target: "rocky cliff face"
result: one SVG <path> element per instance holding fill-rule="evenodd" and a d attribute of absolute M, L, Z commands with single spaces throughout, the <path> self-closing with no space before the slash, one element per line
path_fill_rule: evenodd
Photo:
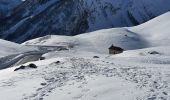
<path fill-rule="evenodd" d="M 26 40 L 46 35 L 50 34 L 65 35 L 74 35 L 92 31 L 105 28 L 118 27 L 130 26 L 137 25 L 141 23 L 145 22 L 157 16 L 170 10 L 170 1 L 168 0 L 112 0 L 27 0 L 12 10 L 12 14 L 4 18 L 1 18 L 0 23 L 0 37 L 11 41 L 20 42 L 26 41 Z"/>

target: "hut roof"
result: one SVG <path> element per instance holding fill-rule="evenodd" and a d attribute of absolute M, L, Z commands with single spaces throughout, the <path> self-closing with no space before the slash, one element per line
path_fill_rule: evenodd
<path fill-rule="evenodd" d="M 108 48 L 111 50 L 114 50 L 123 51 L 123 49 L 119 47 L 117 47 L 113 45 L 112 46 Z"/>

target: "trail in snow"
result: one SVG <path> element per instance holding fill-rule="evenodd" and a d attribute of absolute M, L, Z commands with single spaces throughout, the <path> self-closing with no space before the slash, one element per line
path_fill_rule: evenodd
<path fill-rule="evenodd" d="M 35 83 L 39 85 L 32 84 L 32 86 L 28 86 L 28 88 L 35 87 L 30 91 L 25 90 L 25 94 L 23 91 L 21 94 L 20 99 L 27 100 L 33 99 L 40 100 L 51 100 L 48 98 L 60 98 L 60 100 L 68 100 L 68 98 L 71 100 L 85 100 L 89 98 L 93 98 L 95 100 L 102 100 L 108 96 L 103 93 L 97 93 L 100 91 L 104 92 L 105 88 L 104 89 L 97 91 L 93 86 L 92 90 L 88 87 L 91 82 L 96 81 L 100 78 L 104 79 L 103 82 L 111 78 L 112 82 L 111 87 L 115 86 L 114 80 L 117 79 L 116 81 L 121 83 L 117 86 L 124 84 L 122 83 L 124 82 L 132 85 L 126 85 L 132 87 L 128 90 L 125 86 L 126 90 L 121 92 L 124 94 L 118 94 L 121 96 L 126 97 L 126 95 L 131 95 L 136 100 L 152 100 L 156 99 L 169 100 L 170 83 L 169 72 L 168 66 L 158 67 L 160 66 L 152 67 L 141 65 L 142 66 L 137 65 L 125 64 L 114 61 L 112 58 L 104 59 L 92 59 L 73 57 L 68 58 L 63 58 L 55 59 L 49 64 L 41 66 L 36 70 L 32 70 L 20 71 L 16 73 L 20 75 L 12 77 L 8 80 L 1 80 L 0 89 L 8 88 L 13 87 L 12 90 L 23 86 L 19 83 L 21 83 L 28 80 L 29 83 Z M 74 93 L 72 90 L 62 90 L 70 87 L 75 87 L 72 89 L 77 89 L 82 91 Z M 66 93 L 65 96 L 61 94 L 56 95 L 56 91 Z M 111 96 L 106 100 L 112 100 L 115 96 Z M 95 94 L 96 91 L 96 95 L 90 95 L 91 93 Z M 56 61 L 60 61 L 60 63 L 56 63 Z M 108 85 L 107 81 L 104 85 Z M 109 91 L 112 93 L 113 89 Z M 132 91 L 129 94 L 128 91 Z M 2 91 L 0 94 L 3 94 Z M 95 86 L 96 88 L 99 86 Z"/>

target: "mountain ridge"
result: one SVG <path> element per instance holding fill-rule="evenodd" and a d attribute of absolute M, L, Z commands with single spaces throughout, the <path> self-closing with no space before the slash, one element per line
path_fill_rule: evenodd
<path fill-rule="evenodd" d="M 140 0 L 139 1 L 133 0 L 114 0 L 116 1 L 109 0 L 105 1 L 99 0 L 77 0 L 79 1 L 71 0 L 52 0 L 43 2 L 35 0 L 27 0 L 14 9 L 11 16 L 5 19 L 1 20 L 0 29 L 0 37 L 4 39 L 20 43 L 25 41 L 31 39 L 47 35 L 75 35 L 93 31 L 101 29 L 116 27 L 121 27 L 137 25 L 147 21 L 157 16 L 170 10 L 169 3 L 170 5 L 170 1 L 164 0 L 162 1 L 158 0 L 154 1 Z M 157 8 L 162 7 L 161 10 Z"/>

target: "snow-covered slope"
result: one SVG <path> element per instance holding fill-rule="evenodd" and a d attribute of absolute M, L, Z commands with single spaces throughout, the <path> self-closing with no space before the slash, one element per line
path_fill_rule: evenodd
<path fill-rule="evenodd" d="M 113 44 L 117 46 L 119 46 L 125 49 L 125 50 L 136 49 L 144 48 L 148 47 L 157 46 L 169 46 L 170 40 L 169 36 L 170 30 L 169 31 L 170 22 L 169 17 L 170 19 L 170 12 L 168 12 L 150 21 L 138 26 L 134 27 L 117 28 L 102 30 L 89 33 L 87 33 L 75 36 L 54 36 L 56 35 L 42 37 L 37 39 L 31 40 L 24 43 L 24 44 L 35 45 L 72 45 L 79 50 L 88 50 L 103 53 L 107 53 L 108 51 L 108 47 L 112 45 Z"/>
<path fill-rule="evenodd" d="M 0 57 L 8 56 L 8 55 L 21 53 L 33 50 L 35 49 L 28 47 L 15 43 L 0 39 Z"/>
<path fill-rule="evenodd" d="M 170 12 L 168 12 L 164 14 L 145 23 L 141 25 L 130 28 L 128 28 L 129 30 L 138 34 L 147 41 L 148 41 L 148 45 L 151 46 L 165 46 L 170 45 L 169 42 L 170 44 L 170 36 L 169 38 L 170 32 L 170 28 L 169 30 L 170 22 Z"/>
<path fill-rule="evenodd" d="M 17 71 L 13 71 L 21 66 L 15 66 L 11 68 L 0 70 L 0 95 L 1 99 L 6 100 L 68 100 L 138 100 L 169 100 L 170 98 L 170 54 L 169 36 L 170 28 L 169 30 L 170 22 L 170 12 L 169 12 L 139 26 L 133 27 L 129 27 L 110 29 L 93 32 L 75 36 L 60 36 L 50 35 L 25 42 L 24 45 L 29 45 L 38 46 L 45 45 L 47 50 L 48 47 L 63 46 L 68 47 L 69 50 L 62 50 L 58 51 L 53 49 L 53 50 L 42 55 L 43 59 L 42 60 L 29 62 L 23 65 L 28 65 L 33 62 L 37 67 L 36 69 L 27 67 L 25 69 L 23 68 Z M 123 48 L 128 49 L 121 54 L 115 55 L 108 55 L 107 49 L 112 43 Z M 161 42 L 157 42 L 160 38 Z M 130 49 L 136 49 L 134 50 L 128 50 Z M 138 49 L 143 48 L 145 49 Z"/>
<path fill-rule="evenodd" d="M 57 36 L 53 35 L 51 36 L 47 36 L 33 40 L 28 41 L 23 44 L 32 45 L 58 45 L 62 46 L 63 45 L 72 46 L 78 50 L 89 51 L 99 52 L 103 53 L 103 52 L 107 53 L 108 47 L 112 45 L 113 43 L 117 46 L 120 46 L 127 50 L 130 49 L 142 48 L 145 47 L 145 41 L 144 41 L 136 34 L 131 32 L 126 29 L 111 29 L 106 30 L 103 30 L 90 33 L 82 34 L 83 35 L 78 35 L 73 37 L 65 36 Z"/>
<path fill-rule="evenodd" d="M 2 19 L 0 25 L 0 37 L 8 40 L 18 42 L 22 42 L 31 39 L 47 35 L 74 35 L 82 33 L 89 32 L 96 30 L 115 27 L 130 26 L 137 25 L 147 21 L 153 18 L 170 10 L 170 0 L 149 0 L 151 1 L 145 0 L 43 0 L 26 0 L 13 11 L 12 15 L 7 18 Z"/>
<path fill-rule="evenodd" d="M 52 56 L 43 60 L 38 61 L 34 62 L 30 62 L 26 64 L 33 63 L 39 67 L 36 69 L 22 69 L 18 71 L 14 71 L 15 68 L 18 68 L 18 66 L 11 68 L 0 70 L 0 93 L 1 99 L 6 100 L 35 100 L 71 100 L 127 100 L 152 100 L 154 97 L 154 100 L 169 100 L 170 86 L 170 79 L 169 75 L 170 69 L 169 67 L 170 63 L 170 51 L 170 47 L 166 47 L 167 51 L 158 51 L 166 48 L 162 47 L 157 48 L 151 48 L 154 50 L 165 54 L 159 55 L 152 55 L 148 54 L 144 55 L 136 54 L 137 50 L 133 52 L 131 51 L 124 54 L 128 56 L 124 56 L 123 54 L 115 56 L 111 56 L 92 53 L 84 52 L 79 51 L 82 53 L 67 51 L 53 52 Z M 148 51 L 144 49 L 139 51 L 141 53 Z M 100 58 L 92 58 L 95 54 Z M 129 56 L 131 55 L 137 55 L 135 56 Z M 151 49 L 147 49 L 150 51 Z"/>

